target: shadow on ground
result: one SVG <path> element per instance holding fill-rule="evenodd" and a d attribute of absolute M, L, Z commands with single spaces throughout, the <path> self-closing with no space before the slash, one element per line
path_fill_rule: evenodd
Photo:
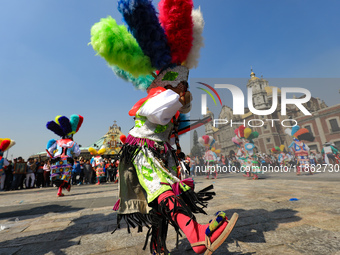
<path fill-rule="evenodd" d="M 20 206 L 17 206 L 5 207 L 1 209 L 7 211 L 0 213 L 0 219 L 11 218 L 15 219 L 17 217 L 23 217 L 26 219 L 39 217 L 43 214 L 52 213 L 56 213 L 67 212 L 78 211 L 84 209 L 84 207 L 76 207 L 69 205 L 61 205 L 55 204 L 39 206 L 33 204 L 29 205 L 21 206 L 25 209 L 20 210 Z M 65 204 L 70 204 L 70 202 L 65 202 Z"/>
<path fill-rule="evenodd" d="M 85 215 L 75 219 L 71 222 L 67 228 L 59 230 L 50 231 L 46 230 L 45 233 L 34 234 L 36 231 L 21 232 L 23 236 L 10 240 L 0 242 L 0 247 L 2 247 L 0 254 L 6 254 L 25 255 L 29 254 L 42 255 L 51 252 L 56 255 L 61 255 L 66 254 L 63 250 L 73 246 L 77 246 L 80 242 L 81 237 L 90 234 L 100 234 L 105 232 L 112 238 L 115 236 L 111 236 L 109 231 L 112 231 L 115 220 L 115 214 L 106 215 L 102 214 L 94 214 L 92 215 Z M 105 222 L 105 224 L 101 223 Z"/>
<path fill-rule="evenodd" d="M 280 209 L 272 211 L 268 211 L 263 209 L 254 209 L 250 210 L 238 209 L 225 210 L 229 219 L 235 212 L 239 214 L 239 218 L 233 230 L 227 239 L 217 250 L 213 255 L 246 255 L 257 254 L 255 253 L 243 253 L 239 251 L 234 251 L 235 247 L 241 249 L 239 242 L 256 243 L 266 243 L 264 232 L 272 231 L 276 230 L 279 224 L 282 223 L 296 222 L 302 219 L 296 215 L 298 211 L 287 209 Z M 182 239 L 179 243 L 178 248 L 172 250 L 170 255 L 175 255 L 186 254 L 191 255 L 195 254 L 192 249 L 187 239 Z M 229 253 L 231 243 L 233 247 L 233 251 Z"/>

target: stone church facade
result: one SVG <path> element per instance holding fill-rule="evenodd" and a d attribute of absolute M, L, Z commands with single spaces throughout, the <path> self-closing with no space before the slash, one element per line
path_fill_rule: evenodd
<path fill-rule="evenodd" d="M 312 113 L 312 116 L 306 116 L 294 105 L 287 105 L 287 115 L 281 116 L 280 93 L 280 89 L 278 89 L 278 106 L 276 111 L 269 115 L 262 116 L 253 114 L 246 107 L 244 115 L 233 115 L 233 110 L 229 107 L 224 105 L 221 110 L 218 117 L 216 115 L 215 119 L 222 119 L 233 120 L 233 123 L 241 123 L 231 127 L 230 122 L 226 124 L 218 124 L 215 128 L 212 122 L 205 125 L 206 134 L 213 136 L 216 141 L 216 148 L 220 149 L 223 156 L 237 151 L 237 148 L 231 140 L 235 135 L 234 130 L 240 125 L 245 122 L 247 128 L 249 119 L 252 126 L 259 126 L 264 123 L 262 127 L 251 127 L 251 130 L 259 132 L 259 138 L 254 140 L 257 152 L 265 153 L 269 153 L 272 148 L 284 144 L 287 149 L 293 139 L 284 132 L 285 128 L 279 123 L 285 119 L 285 125 L 293 125 L 296 123 L 288 119 L 297 120 L 299 127 L 305 127 L 311 131 L 316 138 L 314 142 L 308 144 L 310 148 L 317 151 L 321 151 L 322 145 L 326 142 L 334 142 L 340 149 L 340 104 L 334 106 L 328 107 L 321 99 L 312 97 L 307 103 L 303 104 L 308 111 Z M 268 81 L 264 79 L 256 77 L 255 73 L 251 71 L 250 78 L 247 84 L 247 88 L 252 88 L 253 93 L 252 97 L 254 109 L 262 110 L 269 109 L 272 105 L 273 95 L 273 87 L 269 85 Z M 214 118 L 213 113 L 208 110 L 206 115 L 210 115 Z"/>

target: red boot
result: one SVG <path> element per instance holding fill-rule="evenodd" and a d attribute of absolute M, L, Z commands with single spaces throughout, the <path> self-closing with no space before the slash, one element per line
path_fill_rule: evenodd
<path fill-rule="evenodd" d="M 295 174 L 300 175 L 301 173 L 301 167 L 299 166 L 297 166 L 297 173 Z"/>
<path fill-rule="evenodd" d="M 250 175 L 248 171 L 246 174 L 243 174 L 244 177 L 250 177 Z"/>
<path fill-rule="evenodd" d="M 64 194 L 62 192 L 63 184 L 61 184 L 58 189 L 58 191 L 57 196 L 60 197 L 64 196 Z"/>
<path fill-rule="evenodd" d="M 193 218 L 188 216 L 184 213 L 185 209 L 182 208 L 180 203 L 178 200 L 181 198 L 176 197 L 172 191 L 168 191 L 161 194 L 158 198 L 158 203 L 162 204 L 166 203 L 167 208 L 171 218 L 174 223 L 183 231 L 191 245 L 194 251 L 199 254 L 204 252 L 208 255 L 212 254 L 226 239 L 229 235 L 235 225 L 239 215 L 235 213 L 229 221 L 223 212 L 218 212 L 213 220 L 208 224 L 202 225 L 197 223 Z"/>
<path fill-rule="evenodd" d="M 68 185 L 66 189 L 69 193 L 71 189 L 71 186 L 68 182 Z"/>

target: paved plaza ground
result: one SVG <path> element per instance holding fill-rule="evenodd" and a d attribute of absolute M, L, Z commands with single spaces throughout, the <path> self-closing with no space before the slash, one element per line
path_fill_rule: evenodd
<path fill-rule="evenodd" d="M 240 173 L 233 173 L 221 174 L 218 179 L 212 179 L 208 180 L 201 176 L 195 178 L 197 191 L 210 184 L 214 185 L 217 195 L 209 204 L 207 211 L 208 215 L 198 215 L 197 220 L 202 223 L 207 223 L 215 212 L 221 210 L 225 211 L 230 218 L 235 211 L 240 215 L 239 219 L 232 233 L 227 240 L 214 254 L 224 254 L 243 255 L 258 254 L 262 255 L 271 254 L 280 255 L 291 254 L 340 255 L 340 173 L 317 173 L 312 176 L 305 174 L 297 176 L 293 173 L 268 173 L 261 175 L 259 180 L 245 180 Z M 138 233 L 134 230 L 128 235 L 124 224 L 122 229 L 110 234 L 115 227 L 116 213 L 111 210 L 117 198 L 117 184 L 110 183 L 98 186 L 92 185 L 73 186 L 71 192 L 60 198 L 56 197 L 56 188 L 33 189 L 5 192 L 0 192 L 0 254 L 13 254 L 17 255 L 40 254 L 95 254 L 142 255 L 150 253 L 142 250 L 145 238 L 146 232 Z M 186 238 L 180 238 L 179 247 L 175 247 L 176 235 L 170 226 L 167 243 L 172 255 L 187 254 L 194 254 Z M 291 198 L 297 198 L 297 201 L 290 201 Z"/>

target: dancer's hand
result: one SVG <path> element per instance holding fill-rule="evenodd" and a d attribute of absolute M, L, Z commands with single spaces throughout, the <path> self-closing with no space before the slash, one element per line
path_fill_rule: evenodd
<path fill-rule="evenodd" d="M 180 99 L 179 100 L 183 106 L 189 104 L 192 100 L 192 96 L 190 92 L 188 91 L 186 92 L 182 92 L 178 95 L 180 95 Z"/>

